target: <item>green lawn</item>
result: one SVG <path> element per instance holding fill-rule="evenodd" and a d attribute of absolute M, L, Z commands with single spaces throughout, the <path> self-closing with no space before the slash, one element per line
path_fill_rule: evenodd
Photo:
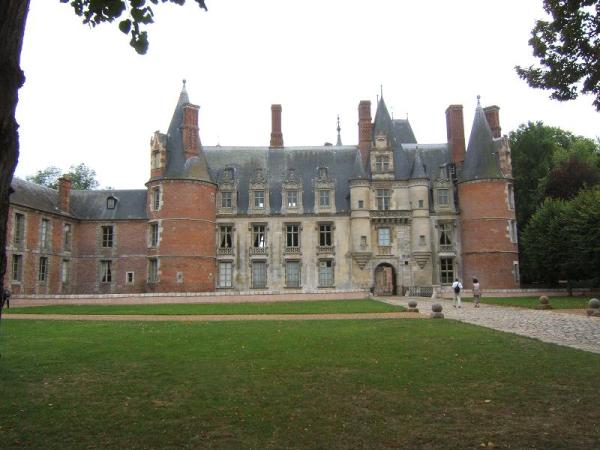
<path fill-rule="evenodd" d="M 479 448 L 492 442 L 497 448 L 591 449 L 600 447 L 600 391 L 596 381 L 600 372 L 600 356 L 448 320 L 294 321 L 290 322 L 114 322 L 2 320 L 0 332 L 0 448 L 74 449 L 135 448 L 186 449 L 206 448 L 233 449 L 288 449 Z"/>
<path fill-rule="evenodd" d="M 405 311 L 403 307 L 388 304 L 371 300 L 337 300 L 335 301 L 305 301 L 258 303 L 204 304 L 167 304 L 145 305 L 66 305 L 27 307 L 4 309 L 4 313 L 83 314 L 117 314 L 126 315 L 135 314 L 168 315 L 225 314 L 229 315 L 234 314 L 322 314 L 386 312 L 394 312 Z"/>
<path fill-rule="evenodd" d="M 533 309 L 539 306 L 539 297 L 517 297 L 505 298 L 487 297 L 483 296 L 481 300 L 481 303 L 503 306 L 513 306 Z M 590 297 L 549 297 L 549 302 L 553 309 L 583 309 L 587 308 Z M 472 302 L 474 298 L 464 298 L 463 301 Z"/>

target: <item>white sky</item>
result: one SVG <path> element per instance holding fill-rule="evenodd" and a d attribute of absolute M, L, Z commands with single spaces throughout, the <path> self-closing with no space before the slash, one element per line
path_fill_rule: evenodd
<path fill-rule="evenodd" d="M 301 2 L 278 0 L 207 0 L 209 11 L 204 12 L 191 0 L 183 7 L 164 5 L 155 7 L 155 24 L 148 26 L 150 48 L 146 56 L 138 56 L 114 23 L 91 30 L 80 23 L 70 7 L 56 0 L 31 0 L 21 63 L 27 79 L 19 95 L 17 119 L 20 124 L 21 152 L 16 176 L 24 177 L 52 164 L 65 169 L 82 161 L 96 170 L 101 185 L 117 188 L 142 188 L 149 176 L 149 141 L 154 130 L 166 131 L 181 88 L 181 79 L 186 78 L 190 101 L 200 105 L 200 134 L 203 145 L 268 145 L 270 136 L 270 104 L 281 103 L 284 141 L 286 145 L 322 145 L 325 141 L 336 142 L 336 114 L 340 114 L 343 144 L 357 144 L 357 107 L 360 100 L 371 99 L 373 116 L 380 84 L 387 104 L 397 119 L 408 115 L 419 144 L 446 142 L 445 109 L 450 104 L 464 104 L 467 140 L 478 93 L 484 106 L 498 104 L 503 132 L 507 134 L 523 122 L 539 120 L 591 138 L 600 135 L 599 114 L 593 109 L 591 96 L 565 103 L 549 100 L 547 91 L 533 90 L 517 77 L 513 66 L 535 63 L 527 42 L 536 18 L 543 17 L 542 0 L 432 0 L 416 2 L 381 0 L 305 0 Z"/>

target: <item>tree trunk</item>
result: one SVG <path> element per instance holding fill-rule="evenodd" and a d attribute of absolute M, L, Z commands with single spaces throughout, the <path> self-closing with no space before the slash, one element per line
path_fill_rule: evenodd
<path fill-rule="evenodd" d="M 7 224 L 9 205 L 10 186 L 17 162 L 19 149 L 18 136 L 18 125 L 15 118 L 15 112 L 18 99 L 18 91 L 24 82 L 24 75 L 20 67 L 20 58 L 26 19 L 29 7 L 29 0 L 1 0 L 0 5 L 0 162 L 0 293 L 4 293 L 4 275 L 6 271 L 6 260 Z M 2 294 L 0 304 L 0 316 L 4 298 Z"/>

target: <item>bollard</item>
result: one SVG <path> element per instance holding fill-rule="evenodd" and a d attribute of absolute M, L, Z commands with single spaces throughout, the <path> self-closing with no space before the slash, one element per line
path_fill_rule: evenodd
<path fill-rule="evenodd" d="M 596 298 L 592 298 L 589 302 L 588 304 L 587 315 L 590 317 L 600 317 L 600 300 Z"/>
<path fill-rule="evenodd" d="M 408 312 L 414 312 L 418 313 L 419 311 L 417 307 L 417 302 L 413 300 L 412 300 L 408 302 Z"/>
<path fill-rule="evenodd" d="M 539 301 L 540 304 L 538 305 L 536 309 L 552 309 L 552 307 L 549 303 L 549 298 L 546 296 L 540 296 Z"/>
<path fill-rule="evenodd" d="M 442 312 L 442 305 L 437 303 L 432 305 L 432 312 L 430 315 L 431 318 L 444 318 L 444 314 Z"/>

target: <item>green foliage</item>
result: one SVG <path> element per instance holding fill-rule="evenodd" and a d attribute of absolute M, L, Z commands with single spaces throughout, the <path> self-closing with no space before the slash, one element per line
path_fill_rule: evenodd
<path fill-rule="evenodd" d="M 72 189 L 81 190 L 89 190 L 97 188 L 99 184 L 96 178 L 96 174 L 95 170 L 90 168 L 84 163 L 80 163 L 79 165 L 71 165 L 69 171 L 64 176 L 69 177 L 72 183 Z M 37 184 L 54 189 L 58 189 L 58 180 L 63 175 L 60 168 L 54 166 L 50 166 L 45 169 L 40 170 L 34 175 L 27 176 L 26 179 Z"/>
<path fill-rule="evenodd" d="M 533 216 L 522 234 L 522 247 L 526 262 L 525 275 L 531 279 L 541 280 L 554 285 L 559 279 L 578 280 L 598 278 L 600 273 L 600 195 L 600 188 L 581 191 L 570 201 L 547 199 Z"/>
<path fill-rule="evenodd" d="M 576 196 L 580 190 L 588 187 L 592 187 L 600 183 L 600 169 L 581 160 L 576 154 L 572 154 L 568 159 L 562 162 L 549 173 L 545 185 L 545 195 L 552 198 L 557 198 L 567 200 Z"/>
<path fill-rule="evenodd" d="M 551 17 L 551 21 L 537 20 L 529 43 L 533 49 L 533 55 L 539 59 L 541 67 L 530 66 L 530 68 L 516 67 L 517 74 L 532 87 L 551 90 L 551 98 L 561 101 L 575 99 L 580 93 L 595 95 L 594 106 L 600 112 L 600 0 L 544 0 L 544 9 Z"/>
<path fill-rule="evenodd" d="M 145 54 L 148 48 L 148 44 L 147 32 L 142 30 L 142 28 L 154 22 L 153 18 L 154 14 L 152 8 L 149 3 L 156 5 L 160 3 L 174 3 L 182 6 L 186 0 L 59 0 L 63 3 L 70 3 L 77 15 L 83 18 L 83 23 L 95 26 L 106 22 L 111 23 L 117 19 L 120 19 L 124 13 L 127 13 L 127 17 L 119 21 L 118 27 L 120 31 L 127 35 L 131 35 L 130 45 L 140 54 Z M 195 0 L 202 9 L 207 10 L 204 0 Z"/>

